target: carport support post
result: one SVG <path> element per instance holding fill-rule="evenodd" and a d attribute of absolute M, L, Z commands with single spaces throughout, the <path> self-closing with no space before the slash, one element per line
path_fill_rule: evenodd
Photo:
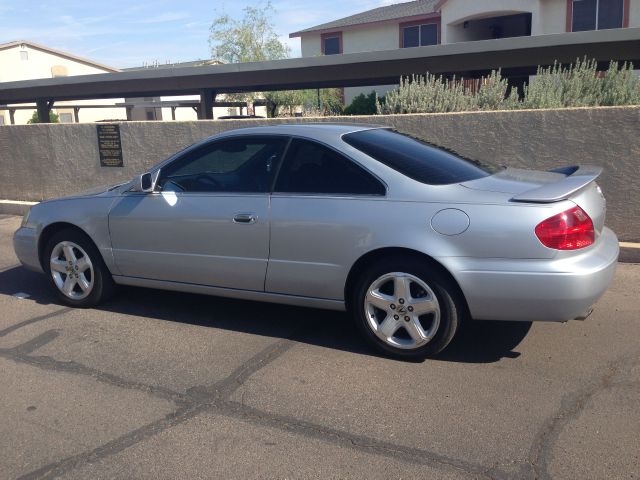
<path fill-rule="evenodd" d="M 80 123 L 79 120 L 79 115 L 80 107 L 74 107 L 74 119 L 76 123 Z"/>
<path fill-rule="evenodd" d="M 9 109 L 10 123 L 11 125 L 15 125 L 15 109 Z"/>
<path fill-rule="evenodd" d="M 201 89 L 200 92 L 200 106 L 198 114 L 198 118 L 202 120 L 205 119 L 214 119 L 213 111 L 213 107 L 215 100 L 216 94 L 215 90 L 211 89 Z"/>
<path fill-rule="evenodd" d="M 38 118 L 38 123 L 50 123 L 50 113 L 54 102 L 44 99 L 37 99 L 36 102 Z"/>

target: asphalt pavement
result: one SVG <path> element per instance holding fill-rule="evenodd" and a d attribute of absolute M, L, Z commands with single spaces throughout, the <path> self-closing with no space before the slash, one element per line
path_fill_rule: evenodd
<path fill-rule="evenodd" d="M 472 322 L 465 327 L 452 346 L 437 359 L 411 363 L 380 357 L 361 341 L 347 314 L 128 287 L 98 309 L 76 310 L 58 304 L 42 275 L 23 270 L 12 251 L 11 238 L 21 219 L 0 215 L 0 478 L 135 479 L 213 478 L 236 479 L 638 479 L 640 473 L 640 264 L 620 264 L 613 284 L 587 320 L 562 323 Z"/>

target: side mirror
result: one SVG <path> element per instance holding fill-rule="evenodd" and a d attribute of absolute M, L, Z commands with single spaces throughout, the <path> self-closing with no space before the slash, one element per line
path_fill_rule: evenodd
<path fill-rule="evenodd" d="M 137 179 L 136 186 L 135 190 L 146 193 L 150 193 L 155 190 L 155 186 L 158 176 L 159 171 L 152 173 L 148 172 L 140 175 Z"/>

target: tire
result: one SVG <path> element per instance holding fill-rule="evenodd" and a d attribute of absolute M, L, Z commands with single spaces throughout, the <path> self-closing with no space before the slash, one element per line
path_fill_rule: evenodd
<path fill-rule="evenodd" d="M 43 267 L 50 282 L 59 299 L 64 303 L 73 307 L 84 308 L 95 306 L 113 294 L 115 287 L 112 277 L 98 250 L 90 238 L 82 232 L 75 229 L 64 229 L 54 234 L 46 244 L 43 254 Z"/>
<path fill-rule="evenodd" d="M 464 301 L 459 298 L 458 291 L 447 277 L 427 262 L 408 256 L 385 259 L 367 267 L 357 280 L 351 297 L 350 308 L 358 326 L 369 343 L 380 352 L 400 358 L 418 360 L 434 356 L 445 349 L 454 337 L 461 322 L 464 310 Z"/>

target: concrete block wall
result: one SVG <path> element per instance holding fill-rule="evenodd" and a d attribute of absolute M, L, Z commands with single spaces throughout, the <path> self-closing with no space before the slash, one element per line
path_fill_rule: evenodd
<path fill-rule="evenodd" d="M 599 181 L 608 200 L 607 224 L 625 241 L 640 241 L 640 107 L 603 107 L 599 108 L 440 114 L 239 120 L 183 122 L 128 122 L 120 124 L 125 167 L 101 167 L 99 162 L 96 129 L 92 124 L 49 124 L 0 127 L 0 199 L 38 201 L 79 192 L 92 187 L 125 181 L 194 142 L 229 129 L 286 123 L 318 122 L 365 123 L 391 126 L 401 131 L 454 150 L 466 156 L 505 165 L 536 169 L 544 169 L 573 164 L 596 164 L 604 167 L 605 171 Z"/>

